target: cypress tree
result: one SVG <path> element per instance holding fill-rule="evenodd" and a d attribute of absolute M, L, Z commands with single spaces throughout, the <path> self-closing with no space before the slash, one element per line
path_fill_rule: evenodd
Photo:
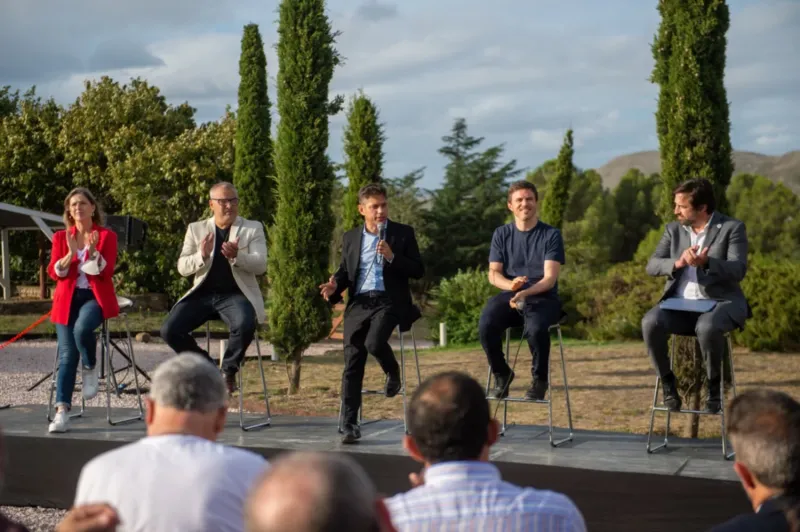
<path fill-rule="evenodd" d="M 262 39 L 257 24 L 249 24 L 244 27 L 239 66 L 240 82 L 238 92 L 238 101 L 234 183 L 237 187 L 241 199 L 240 212 L 243 217 L 260 221 L 269 227 L 273 213 L 273 175 L 271 134 L 270 102 L 268 97 L 266 59 Z"/>
<path fill-rule="evenodd" d="M 362 218 L 358 211 L 358 192 L 363 185 L 382 180 L 384 156 L 383 151 L 383 145 L 385 138 L 383 127 L 379 122 L 379 111 L 372 101 L 361 92 L 351 100 L 347 114 L 347 124 L 344 134 L 344 152 L 345 158 L 344 167 L 348 180 L 348 188 L 344 199 L 343 230 L 348 230 L 361 224 Z"/>
<path fill-rule="evenodd" d="M 280 117 L 275 145 L 276 195 L 275 223 L 270 229 L 271 257 L 268 264 L 270 281 L 270 338 L 277 353 L 292 362 L 289 393 L 299 390 L 302 354 L 311 343 L 323 337 L 330 327 L 330 307 L 319 294 L 318 286 L 329 278 L 328 255 L 333 223 L 330 201 L 335 173 L 326 155 L 329 135 L 328 115 L 340 111 L 341 97 L 328 101 L 329 85 L 339 57 L 334 47 L 336 34 L 332 32 L 325 10 L 325 0 L 282 0 L 279 8 L 277 102 Z"/>
<path fill-rule="evenodd" d="M 570 128 L 566 134 L 556 162 L 556 173 L 552 181 L 548 183 L 547 192 L 547 197 L 542 206 L 541 219 L 546 223 L 559 229 L 563 227 L 564 215 L 569 203 L 570 182 L 574 172 L 573 157 L 574 153 L 573 144 L 573 132 Z"/>
<path fill-rule="evenodd" d="M 725 211 L 725 190 L 731 179 L 733 168 L 731 153 L 729 112 L 724 81 L 726 57 L 726 33 L 729 27 L 729 9 L 724 0 L 660 0 L 658 7 L 662 20 L 652 46 L 655 63 L 652 79 L 660 88 L 656 119 L 660 150 L 663 191 L 659 213 L 665 223 L 674 220 L 672 191 L 680 182 L 693 177 L 705 178 L 713 183 L 718 210 Z M 706 375 L 699 350 L 694 340 L 679 338 L 673 367 L 681 390 L 692 409 L 699 409 L 702 386 Z M 697 437 L 699 420 L 695 414 L 690 427 L 690 436 Z"/>

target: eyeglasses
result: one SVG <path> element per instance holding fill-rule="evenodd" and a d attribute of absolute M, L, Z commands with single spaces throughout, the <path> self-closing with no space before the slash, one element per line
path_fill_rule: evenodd
<path fill-rule="evenodd" d="M 239 202 L 239 198 L 226 199 L 228 198 L 211 198 L 212 201 L 216 201 L 219 205 L 224 206 L 230 205 L 233 206 L 237 206 Z"/>

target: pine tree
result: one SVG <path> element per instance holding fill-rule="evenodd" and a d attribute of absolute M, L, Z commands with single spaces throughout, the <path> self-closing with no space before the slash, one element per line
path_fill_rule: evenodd
<path fill-rule="evenodd" d="M 564 216 L 569 203 L 570 187 L 570 182 L 575 169 L 573 163 L 573 132 L 570 128 L 566 134 L 557 159 L 556 168 L 556 173 L 553 180 L 548 185 L 548 195 L 542 206 L 541 219 L 546 223 L 559 229 L 563 227 Z"/>
<path fill-rule="evenodd" d="M 326 154 L 329 136 L 328 117 L 341 109 L 342 97 L 329 101 L 329 85 L 339 57 L 334 47 L 335 37 L 325 12 L 325 0 L 282 0 L 279 8 L 278 47 L 279 72 L 277 79 L 278 113 L 280 117 L 275 145 L 276 195 L 275 223 L 270 229 L 270 244 L 271 256 L 268 267 L 271 283 L 269 312 L 270 338 L 277 352 L 292 362 L 289 392 L 296 393 L 300 386 L 301 362 L 304 349 L 327 333 L 330 326 L 330 307 L 319 295 L 318 285 L 328 279 L 328 255 L 333 223 L 330 200 L 335 177 L 334 169 Z"/>
<path fill-rule="evenodd" d="M 358 211 L 358 193 L 361 187 L 372 182 L 378 182 L 382 180 L 384 156 L 383 151 L 383 145 L 385 138 L 383 127 L 379 122 L 379 111 L 372 101 L 361 92 L 351 100 L 347 114 L 347 124 L 344 134 L 344 152 L 345 158 L 344 167 L 348 181 L 348 186 L 344 201 L 343 230 L 348 230 L 361 224 L 362 218 Z"/>
<path fill-rule="evenodd" d="M 258 25 L 249 24 L 244 27 L 239 67 L 240 81 L 238 92 L 238 101 L 234 183 L 238 189 L 241 204 L 240 212 L 243 217 L 260 221 L 268 227 L 271 223 L 273 213 L 273 177 L 270 106 L 267 85 L 266 57 Z"/>
<path fill-rule="evenodd" d="M 724 81 L 726 57 L 726 33 L 729 27 L 729 9 L 724 0 L 660 0 L 658 7 L 662 20 L 652 47 L 655 63 L 652 79 L 660 88 L 656 118 L 661 158 L 661 176 L 663 188 L 659 213 L 665 222 L 673 221 L 673 190 L 681 182 L 690 178 L 705 178 L 713 183 L 718 210 L 725 211 L 725 190 L 731 179 L 733 168 L 731 153 L 729 112 Z M 690 408 L 699 410 L 702 384 L 705 378 L 701 355 L 693 340 L 680 338 L 674 368 L 681 392 L 685 395 Z M 696 438 L 698 430 L 698 416 L 693 416 L 689 435 Z"/>

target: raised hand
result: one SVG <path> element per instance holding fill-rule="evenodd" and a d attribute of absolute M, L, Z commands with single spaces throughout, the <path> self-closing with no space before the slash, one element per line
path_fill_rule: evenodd
<path fill-rule="evenodd" d="M 92 257 L 96 251 L 96 247 L 99 242 L 99 233 L 96 231 L 94 231 L 89 235 L 88 242 L 89 247 L 88 252 L 88 257 Z"/>
<path fill-rule="evenodd" d="M 69 230 L 66 233 L 66 238 L 69 251 L 70 255 L 74 255 L 78 252 L 78 247 L 77 236 L 73 236 Z"/>
<path fill-rule="evenodd" d="M 696 254 L 698 249 L 697 245 L 690 247 L 683 251 L 683 252 L 675 264 L 675 268 L 679 269 L 690 265 L 693 266 L 696 259 Z"/>
<path fill-rule="evenodd" d="M 391 248 L 387 242 L 383 240 L 379 240 L 377 247 L 377 252 L 384 257 L 387 261 L 391 261 L 394 256 L 393 252 Z"/>
<path fill-rule="evenodd" d="M 335 280 L 334 276 L 331 276 L 328 282 L 324 283 L 319 286 L 320 290 L 320 293 L 325 300 L 328 301 L 330 297 L 335 291 L 337 287 L 337 284 Z"/>
<path fill-rule="evenodd" d="M 56 532 L 112 532 L 116 530 L 117 526 L 120 522 L 118 514 L 112 507 L 107 504 L 87 504 L 72 508 L 65 516 L 56 528 Z"/>
<path fill-rule="evenodd" d="M 231 260 L 237 257 L 238 253 L 238 247 L 239 237 L 233 241 L 229 241 L 223 242 L 221 249 L 222 255 Z"/>
<path fill-rule="evenodd" d="M 204 259 L 208 258 L 213 250 L 214 234 L 212 233 L 208 233 L 201 242 L 201 254 Z"/>

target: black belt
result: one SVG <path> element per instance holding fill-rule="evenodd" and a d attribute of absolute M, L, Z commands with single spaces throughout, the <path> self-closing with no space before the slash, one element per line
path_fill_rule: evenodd
<path fill-rule="evenodd" d="M 388 297 L 387 292 L 383 291 L 372 290 L 363 292 L 357 294 L 356 298 L 361 298 L 378 299 Z"/>

